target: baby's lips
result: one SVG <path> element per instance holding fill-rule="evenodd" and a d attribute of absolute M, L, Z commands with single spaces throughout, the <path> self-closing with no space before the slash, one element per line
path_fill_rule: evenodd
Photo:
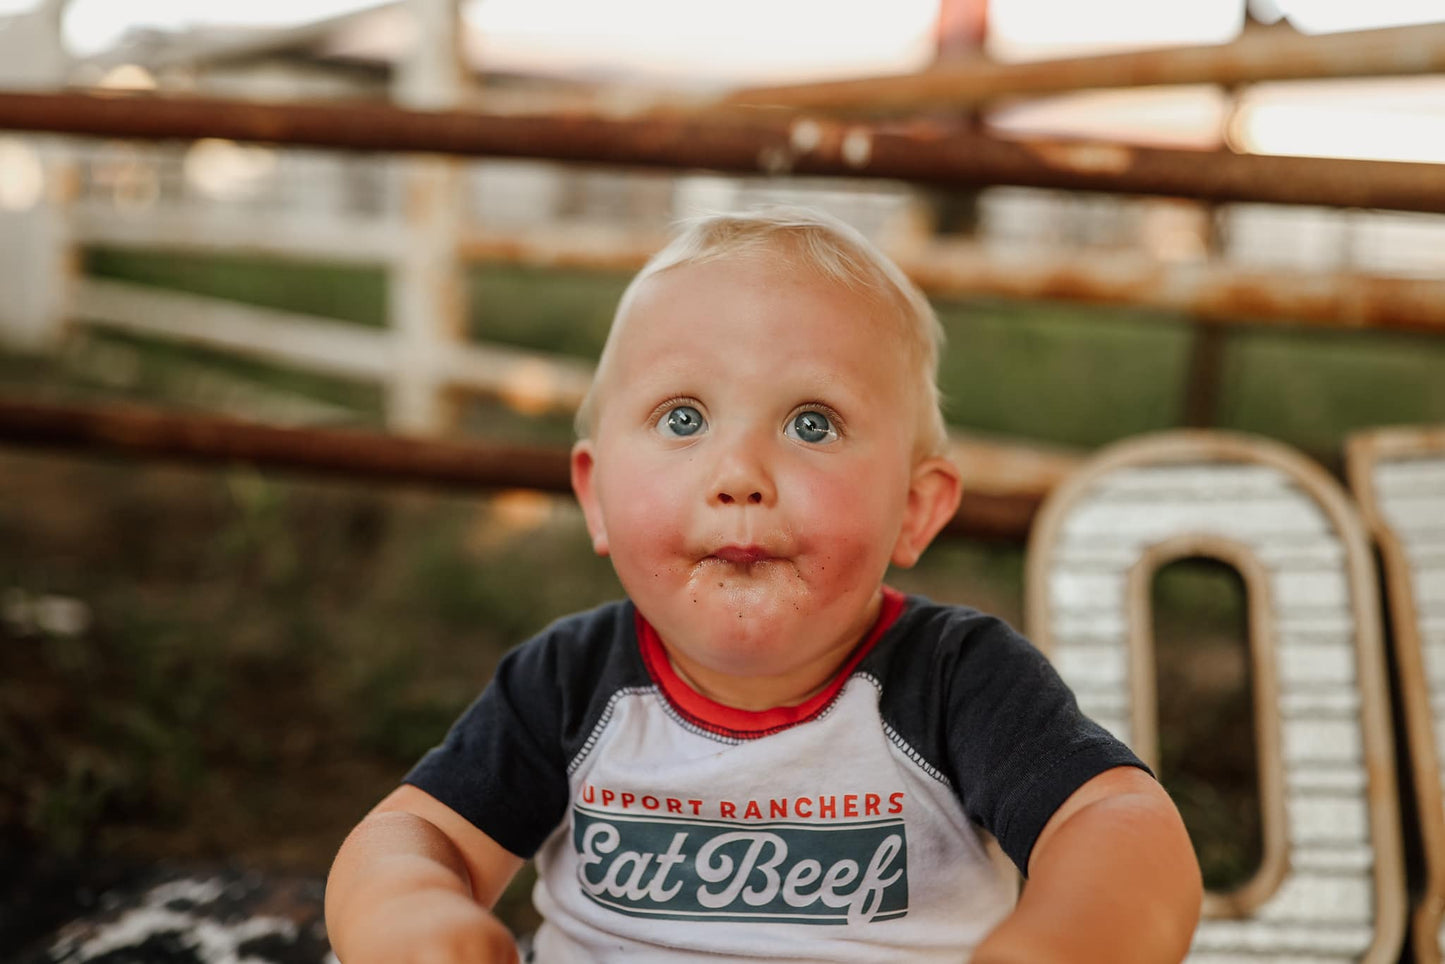
<path fill-rule="evenodd" d="M 771 552 L 761 546 L 751 545 L 742 546 L 736 545 L 730 545 L 716 548 L 711 555 L 726 562 L 739 565 L 762 562 L 774 558 Z"/>

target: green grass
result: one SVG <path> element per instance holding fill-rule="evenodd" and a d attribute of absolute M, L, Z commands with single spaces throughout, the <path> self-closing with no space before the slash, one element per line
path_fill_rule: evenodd
<path fill-rule="evenodd" d="M 1048 304 L 983 302 L 941 304 L 938 310 L 949 339 L 939 374 L 949 423 L 972 429 L 1091 448 L 1133 434 L 1173 427 L 1179 420 L 1190 339 L 1189 329 L 1175 320 L 1128 312 Z"/>
<path fill-rule="evenodd" d="M 57 852 L 253 858 L 321 873 L 345 830 L 432 744 L 485 683 L 502 652 L 559 616 L 618 595 L 609 565 L 593 556 L 576 510 L 560 500 L 528 529 L 510 527 L 488 499 L 262 476 L 250 470 L 206 471 L 0 452 L 0 590 L 8 600 L 0 637 L 0 829 L 22 829 Z M 14 612 L 47 594 L 84 601 L 91 625 L 78 635 L 59 635 L 30 626 Z"/>
<path fill-rule="evenodd" d="M 84 270 L 95 277 L 125 280 L 264 307 L 341 319 L 372 327 L 384 327 L 387 318 L 386 279 L 382 269 L 312 262 L 298 262 L 246 256 L 190 256 L 92 248 L 85 253 Z"/>
<path fill-rule="evenodd" d="M 1263 862 L 1262 821 L 1254 727 L 1245 584 L 1236 569 L 1216 560 L 1193 558 L 1169 563 L 1156 573 L 1151 595 L 1155 644 L 1159 733 L 1159 776 L 1178 806 L 1199 858 L 1207 888 L 1226 892 L 1247 883 Z"/>
<path fill-rule="evenodd" d="M 1445 338 L 1398 334 L 1257 330 L 1234 333 L 1226 353 L 1219 416 L 1219 426 L 1268 435 L 1311 452 L 1338 455 L 1340 440 L 1350 432 L 1387 424 L 1445 424 Z"/>
<path fill-rule="evenodd" d="M 470 334 L 480 340 L 495 340 L 514 345 L 594 360 L 600 351 L 615 308 L 629 278 L 621 275 L 483 265 L 470 268 L 468 276 Z"/>

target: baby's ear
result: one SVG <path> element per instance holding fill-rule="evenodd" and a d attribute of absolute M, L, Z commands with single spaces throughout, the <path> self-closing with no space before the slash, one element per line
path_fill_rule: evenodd
<path fill-rule="evenodd" d="M 944 456 L 934 456 L 923 460 L 913 469 L 904 520 L 891 557 L 892 564 L 906 569 L 913 566 L 933 539 L 955 514 L 962 494 L 961 476 L 956 466 Z"/>
<path fill-rule="evenodd" d="M 603 517 L 597 497 L 594 484 L 595 461 L 591 440 L 583 439 L 574 444 L 571 454 L 571 481 L 574 492 L 582 508 L 594 550 L 599 556 L 608 556 L 609 550 Z"/>

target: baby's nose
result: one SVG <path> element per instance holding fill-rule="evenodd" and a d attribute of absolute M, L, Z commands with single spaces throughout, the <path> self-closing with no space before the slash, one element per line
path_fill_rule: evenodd
<path fill-rule="evenodd" d="M 717 494 L 718 501 L 723 504 L 731 504 L 740 501 L 753 504 L 761 504 L 763 500 L 763 496 L 761 491 L 755 489 L 747 493 L 745 498 L 741 497 L 742 489 L 735 495 L 732 491 L 720 490 Z"/>
<path fill-rule="evenodd" d="M 711 498 L 716 505 L 764 505 L 772 503 L 776 497 L 775 486 L 765 454 L 746 444 L 738 444 L 720 453 L 711 482 Z"/>

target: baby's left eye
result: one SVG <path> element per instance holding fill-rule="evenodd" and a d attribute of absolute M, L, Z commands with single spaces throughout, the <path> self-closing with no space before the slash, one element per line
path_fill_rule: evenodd
<path fill-rule="evenodd" d="M 810 443 L 827 443 L 838 440 L 838 433 L 826 414 L 814 410 L 809 410 L 798 413 L 790 422 L 785 433 L 791 438 Z"/>

